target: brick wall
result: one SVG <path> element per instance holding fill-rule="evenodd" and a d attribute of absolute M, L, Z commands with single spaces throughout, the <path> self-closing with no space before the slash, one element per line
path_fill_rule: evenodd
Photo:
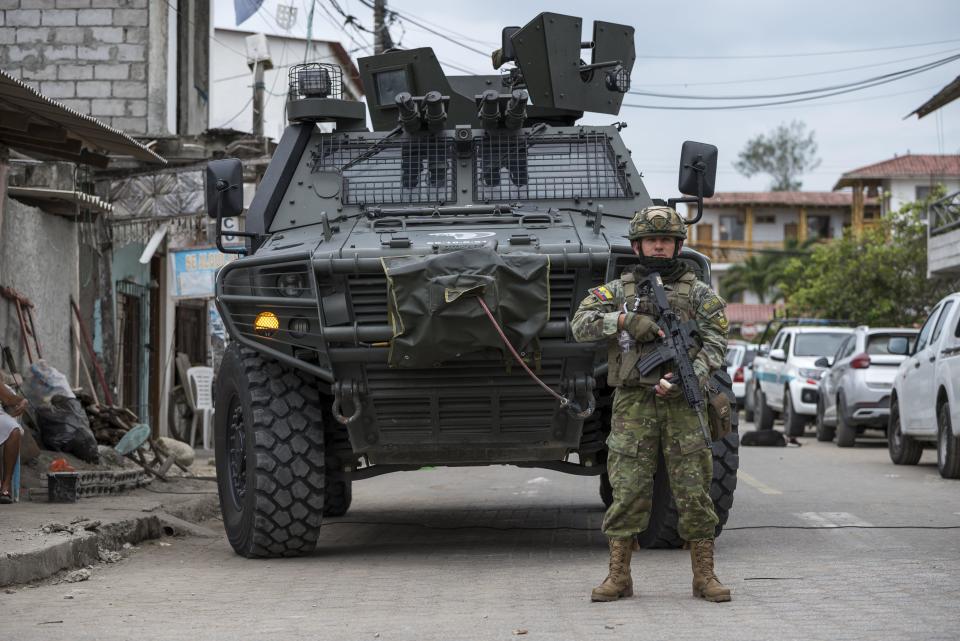
<path fill-rule="evenodd" d="M 147 63 L 149 32 L 148 0 L 0 0 L 0 68 L 34 87 L 46 96 L 131 134 L 147 134 Z"/>

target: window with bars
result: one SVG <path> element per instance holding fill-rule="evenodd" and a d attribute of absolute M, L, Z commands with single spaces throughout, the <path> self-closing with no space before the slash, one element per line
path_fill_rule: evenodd
<path fill-rule="evenodd" d="M 454 200 L 456 185 L 455 156 L 450 138 L 435 136 L 416 136 L 389 140 L 353 140 L 343 137 L 324 137 L 311 151 L 310 168 L 312 173 L 342 170 L 344 202 L 348 204 L 408 204 L 413 203 L 438 204 Z"/>
<path fill-rule="evenodd" d="M 496 201 L 585 198 L 627 198 L 632 196 L 625 173 L 626 162 L 618 161 L 607 134 L 585 134 L 485 136 L 475 142 L 474 195 L 476 201 Z"/>

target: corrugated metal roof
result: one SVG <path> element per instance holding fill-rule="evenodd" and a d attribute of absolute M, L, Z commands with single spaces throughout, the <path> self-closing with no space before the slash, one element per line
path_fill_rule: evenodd
<path fill-rule="evenodd" d="M 908 118 L 916 113 L 919 119 L 931 113 L 957 99 L 960 98 L 960 76 L 959 76 L 943 88 L 926 102 L 905 117 Z"/>
<path fill-rule="evenodd" d="M 50 205 L 56 210 L 52 213 L 71 216 L 75 215 L 77 206 L 108 214 L 113 211 L 112 205 L 96 196 L 77 191 L 30 187 L 23 187 L 9 186 L 6 191 L 8 196 L 39 207 L 43 209 Z"/>
<path fill-rule="evenodd" d="M 147 162 L 166 163 L 164 159 L 120 130 L 111 127 L 88 115 L 82 114 L 45 96 L 7 73 L 0 71 L 0 143 L 29 155 L 38 154 L 97 165 L 102 165 L 107 154 L 128 155 Z"/>

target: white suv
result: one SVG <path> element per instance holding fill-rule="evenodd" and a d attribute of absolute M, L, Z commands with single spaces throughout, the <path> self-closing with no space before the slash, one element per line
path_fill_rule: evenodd
<path fill-rule="evenodd" d="M 894 381 L 889 423 L 887 432 L 890 457 L 895 464 L 916 464 L 921 456 L 924 441 L 937 443 L 938 470 L 943 478 L 960 478 L 960 293 L 954 293 L 940 301 L 933 309 L 920 331 L 913 348 L 899 367 Z M 905 354 L 909 345 L 902 344 L 890 348 L 901 347 Z"/>
<path fill-rule="evenodd" d="M 756 360 L 754 368 L 754 404 L 758 430 L 772 429 L 776 414 L 782 414 L 785 430 L 789 436 L 801 436 L 807 424 L 812 422 L 816 414 L 818 397 L 818 382 L 825 369 L 814 365 L 819 358 L 834 355 L 841 342 L 854 331 L 849 328 L 813 326 L 782 327 L 771 344 L 767 358 Z"/>

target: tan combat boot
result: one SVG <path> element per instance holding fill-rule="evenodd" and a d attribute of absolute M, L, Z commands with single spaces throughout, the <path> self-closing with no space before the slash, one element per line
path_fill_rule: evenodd
<path fill-rule="evenodd" d="M 609 572 L 602 584 L 592 590 L 591 601 L 614 601 L 620 598 L 633 596 L 633 584 L 630 569 L 630 563 L 632 554 L 633 538 L 609 538 L 610 557 L 609 564 Z"/>
<path fill-rule="evenodd" d="M 690 541 L 690 548 L 693 576 L 693 596 L 713 602 L 726 602 L 731 600 L 730 590 L 721 583 L 714 572 L 714 539 L 699 539 Z"/>

